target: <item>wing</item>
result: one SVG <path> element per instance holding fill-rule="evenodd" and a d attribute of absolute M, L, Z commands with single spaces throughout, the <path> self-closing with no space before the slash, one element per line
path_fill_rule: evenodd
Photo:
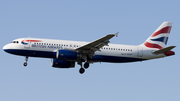
<path fill-rule="evenodd" d="M 112 37 L 116 36 L 119 32 L 118 32 L 114 34 L 109 34 L 99 39 L 89 43 L 76 49 L 78 51 L 83 53 L 84 54 L 85 54 L 91 58 L 92 58 L 92 57 L 96 51 L 100 51 L 100 47 L 101 48 L 106 45 L 109 45 L 107 44 L 111 41 L 109 41 Z"/>

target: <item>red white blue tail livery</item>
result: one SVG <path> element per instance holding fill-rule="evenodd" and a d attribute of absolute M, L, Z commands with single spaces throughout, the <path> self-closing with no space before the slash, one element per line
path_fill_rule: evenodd
<path fill-rule="evenodd" d="M 110 44 L 110 39 L 117 35 L 118 33 L 113 34 L 109 34 L 101 38 L 91 42 L 70 41 L 66 40 L 54 40 L 50 39 L 32 38 L 21 38 L 13 40 L 12 43 L 10 43 L 4 46 L 2 49 L 8 53 L 16 55 L 25 56 L 26 60 L 23 66 L 27 66 L 28 57 L 34 57 L 51 58 L 51 66 L 57 68 L 71 68 L 75 67 L 75 63 L 76 63 L 81 66 L 80 67 L 79 71 L 82 75 L 83 74 L 90 64 L 96 62 L 104 62 L 119 63 L 132 62 L 148 60 L 158 58 L 174 55 L 175 53 L 171 50 L 176 46 L 172 46 L 166 47 L 168 39 L 172 26 L 172 22 L 165 22 L 160 25 L 160 26 L 143 44 L 136 46 L 129 45 L 115 44 Z"/>
<path fill-rule="evenodd" d="M 172 22 L 165 22 L 156 30 L 155 31 L 143 44 L 144 45 L 149 48 L 155 48 L 160 49 L 165 48 L 167 43 L 168 39 L 172 26 Z"/>

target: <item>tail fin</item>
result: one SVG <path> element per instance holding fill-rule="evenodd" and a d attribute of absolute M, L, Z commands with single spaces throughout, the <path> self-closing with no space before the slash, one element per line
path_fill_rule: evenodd
<path fill-rule="evenodd" d="M 168 40 L 169 35 L 171 30 L 172 24 L 172 22 L 163 22 L 155 31 L 142 45 L 149 48 L 155 48 L 160 49 L 165 48 Z"/>

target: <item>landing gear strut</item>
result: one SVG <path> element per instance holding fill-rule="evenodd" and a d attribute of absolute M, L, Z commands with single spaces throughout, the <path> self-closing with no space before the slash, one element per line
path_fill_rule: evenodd
<path fill-rule="evenodd" d="M 26 66 L 27 66 L 28 57 L 26 55 L 25 61 L 23 65 Z"/>

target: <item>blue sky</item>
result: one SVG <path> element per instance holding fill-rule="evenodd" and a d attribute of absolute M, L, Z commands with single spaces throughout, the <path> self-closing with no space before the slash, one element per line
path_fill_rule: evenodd
<path fill-rule="evenodd" d="M 180 7 L 179 6 L 180 2 L 176 0 L 153 0 L 149 1 L 139 0 L 128 0 L 124 1 L 120 0 L 92 0 L 88 1 L 82 0 L 33 0 L 29 1 L 21 0 L 0 0 L 0 27 L 1 41 L 0 45 L 2 49 L 5 44 L 7 44 L 16 38 L 27 37 L 46 38 L 53 39 L 85 41 L 92 41 L 111 33 L 119 32 L 118 37 L 111 39 L 111 43 L 120 44 L 138 45 L 144 42 L 156 29 L 163 21 L 172 21 L 173 25 L 168 43 L 168 46 L 174 45 L 178 47 L 172 50 L 176 52 L 175 56 L 141 62 L 112 64 L 114 63 L 93 63 L 83 75 L 79 75 L 79 65 L 72 69 L 58 69 L 51 67 L 51 59 L 33 58 L 29 58 L 28 64 L 27 68 L 23 66 L 24 61 L 24 57 L 7 54 L 1 49 L 0 88 L 0 101 L 7 101 L 61 101 L 59 100 L 71 101 L 116 101 L 176 101 L 180 100 L 180 83 L 179 50 L 180 14 Z"/>

